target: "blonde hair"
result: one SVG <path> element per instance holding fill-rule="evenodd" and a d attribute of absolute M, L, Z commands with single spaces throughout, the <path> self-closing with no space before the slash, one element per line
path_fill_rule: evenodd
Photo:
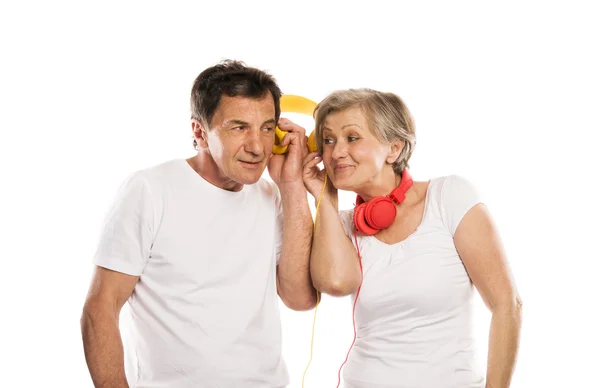
<path fill-rule="evenodd" d="M 416 142 L 414 121 L 407 107 L 398 95 L 391 93 L 386 93 L 366 88 L 335 91 L 322 100 L 314 110 L 316 138 L 319 153 L 323 153 L 322 123 L 329 114 L 355 107 L 361 108 L 366 116 L 369 125 L 369 129 L 380 142 L 389 144 L 400 140 L 405 142 L 403 148 L 397 159 L 393 164 L 393 170 L 397 175 L 401 175 L 402 171 L 409 166 L 408 162 L 414 149 Z"/>

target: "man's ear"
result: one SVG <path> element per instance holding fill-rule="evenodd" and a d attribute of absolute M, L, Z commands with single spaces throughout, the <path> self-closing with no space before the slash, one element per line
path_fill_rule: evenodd
<path fill-rule="evenodd" d="M 192 134 L 199 148 L 207 148 L 207 130 L 200 120 L 192 119 L 191 122 L 192 130 Z"/>
<path fill-rule="evenodd" d="M 401 153 L 405 145 L 405 141 L 400 140 L 390 144 L 390 152 L 386 160 L 388 164 L 392 164 L 397 160 Z"/>

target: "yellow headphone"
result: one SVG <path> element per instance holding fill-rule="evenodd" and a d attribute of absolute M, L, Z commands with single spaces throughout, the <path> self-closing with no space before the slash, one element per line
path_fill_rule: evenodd
<path fill-rule="evenodd" d="M 280 100 L 281 112 L 296 113 L 304 114 L 312 117 L 314 110 L 317 105 L 317 103 L 307 98 L 296 95 L 286 95 L 288 94 L 282 96 Z M 275 129 L 275 144 L 273 147 L 273 154 L 285 154 L 287 151 L 287 146 L 282 146 L 281 143 L 288 132 L 282 130 L 277 126 Z M 315 131 L 313 130 L 309 135 L 307 144 L 310 152 L 317 152 L 317 146 L 315 136 Z"/>

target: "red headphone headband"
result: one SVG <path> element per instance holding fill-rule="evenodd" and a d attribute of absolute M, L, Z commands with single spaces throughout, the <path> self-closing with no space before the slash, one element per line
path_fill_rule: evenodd
<path fill-rule="evenodd" d="M 389 194 L 385 196 L 380 196 L 372 198 L 369 202 L 365 203 L 361 197 L 357 195 L 357 200 L 354 215 L 354 222 L 357 229 L 362 233 L 368 235 L 376 234 L 380 230 L 389 227 L 393 222 L 396 216 L 396 204 L 402 203 L 405 199 L 405 194 L 412 185 L 413 181 L 411 176 L 407 170 L 403 170 L 401 177 L 401 181 L 398 186 Z"/>
<path fill-rule="evenodd" d="M 405 198 L 405 194 L 412 185 L 413 181 L 411 176 L 406 168 L 402 173 L 401 177 L 401 181 L 398 187 L 393 190 L 388 196 L 391 199 L 397 204 L 400 204 Z"/>
<path fill-rule="evenodd" d="M 408 170 L 404 169 L 401 175 L 401 181 L 397 188 L 393 189 L 391 193 L 386 196 L 396 203 L 396 204 L 400 204 L 405 198 L 405 194 L 412 185 L 413 184 L 413 180 Z M 361 197 L 357 195 L 356 203 L 355 207 L 365 202 Z"/>

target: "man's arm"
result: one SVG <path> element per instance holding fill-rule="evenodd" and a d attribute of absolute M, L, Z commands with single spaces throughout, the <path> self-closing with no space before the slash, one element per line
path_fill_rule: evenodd
<path fill-rule="evenodd" d="M 308 204 L 306 191 L 303 182 L 296 182 L 279 186 L 282 199 L 283 215 L 283 246 L 277 270 L 277 284 L 278 294 L 286 306 L 294 310 L 308 310 L 314 307 L 316 303 L 316 291 L 313 287 L 310 272 L 309 264 L 313 224 L 312 217 Z"/>
<path fill-rule="evenodd" d="M 122 307 L 132 293 L 138 280 L 138 276 L 133 276 L 113 271 L 100 267 L 96 267 L 81 317 L 81 326 L 85 357 L 95 388 L 128 388 L 128 384 L 125 376 L 123 347 L 119 329 L 119 314 Z"/>
<path fill-rule="evenodd" d="M 286 306 L 294 310 L 307 310 L 313 308 L 316 303 L 316 291 L 312 285 L 309 266 L 313 224 L 306 190 L 303 180 L 303 158 L 308 151 L 306 143 L 305 129 L 286 119 L 280 119 L 278 124 L 282 130 L 288 131 L 282 142 L 282 146 L 288 146 L 288 151 L 286 155 L 272 155 L 269 165 L 270 176 L 277 185 L 281 196 L 283 219 L 283 244 L 277 272 L 277 284 L 278 294 Z"/>

